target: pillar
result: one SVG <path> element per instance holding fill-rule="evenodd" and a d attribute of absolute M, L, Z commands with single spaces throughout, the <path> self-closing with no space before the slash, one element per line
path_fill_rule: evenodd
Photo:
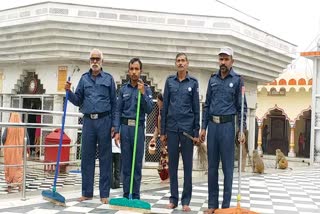
<path fill-rule="evenodd" d="M 258 120 L 258 125 L 259 129 L 258 136 L 258 145 L 257 150 L 259 155 L 263 155 L 262 144 L 262 124 L 261 120 Z"/>
<path fill-rule="evenodd" d="M 290 139 L 289 150 L 288 157 L 296 157 L 296 154 L 294 150 L 295 146 L 295 138 L 294 140 L 295 132 L 295 125 L 291 120 L 290 123 Z"/>
<path fill-rule="evenodd" d="M 320 163 L 320 83 L 319 85 L 320 79 L 320 38 L 317 42 L 317 51 L 306 52 L 302 52 L 300 55 L 313 60 L 313 64 L 312 91 L 311 122 L 311 126 L 310 147 L 310 163 L 313 164 L 314 162 L 319 163 Z"/>

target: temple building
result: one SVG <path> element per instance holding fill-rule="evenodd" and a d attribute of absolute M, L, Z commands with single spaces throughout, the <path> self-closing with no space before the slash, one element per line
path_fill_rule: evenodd
<path fill-rule="evenodd" d="M 162 92 L 166 78 L 176 72 L 174 67 L 175 57 L 178 52 L 185 52 L 188 56 L 190 63 L 190 74 L 199 80 L 201 102 L 204 102 L 208 79 L 218 68 L 218 50 L 225 45 L 234 48 L 234 69 L 244 77 L 248 106 L 248 123 L 250 148 L 253 149 L 255 134 L 255 119 L 257 114 L 260 124 L 269 123 L 275 123 L 271 116 L 283 115 L 283 139 L 289 134 L 297 135 L 296 128 L 300 126 L 305 134 L 306 130 L 302 129 L 308 122 L 301 122 L 307 115 L 309 106 L 301 106 L 298 112 L 287 112 L 285 106 L 281 103 L 256 112 L 257 94 L 257 85 L 274 80 L 278 77 L 291 61 L 296 50 L 295 45 L 263 30 L 256 25 L 247 22 L 234 16 L 235 11 L 229 12 L 230 8 L 226 8 L 223 16 L 172 13 L 155 11 L 116 8 L 65 3 L 43 2 L 4 10 L 0 11 L 0 106 L 5 107 L 34 108 L 48 110 L 61 111 L 65 95 L 64 86 L 68 76 L 72 76 L 71 82 L 75 88 L 81 76 L 89 67 L 89 53 L 92 48 L 99 48 L 104 54 L 104 69 L 112 74 L 118 87 L 128 80 L 127 73 L 127 64 L 132 57 L 140 57 L 143 63 L 143 80 L 152 87 L 154 99 L 158 92 Z M 292 94 L 292 90 L 299 87 L 307 89 L 298 93 L 309 93 L 309 80 L 305 79 L 306 83 L 303 87 L 298 80 L 296 86 L 290 86 L 289 82 L 274 85 L 275 91 L 267 89 L 274 86 L 266 86 L 258 92 L 272 98 L 286 98 L 280 94 Z M 146 128 L 147 142 L 151 138 L 155 124 L 156 109 L 148 118 Z M 72 145 L 80 142 L 79 137 L 82 130 L 65 130 L 72 140 Z M 61 123 L 61 117 L 44 116 L 41 123 Z M 81 118 L 67 118 L 67 124 L 81 124 Z M 78 112 L 78 108 L 72 105 L 68 105 L 68 112 Z M 53 129 L 42 129 L 41 133 L 42 139 Z M 146 162 L 156 161 L 146 153 Z M 270 144 L 270 149 L 277 145 L 277 141 L 273 140 Z M 2 120 L 7 121 L 9 116 L 3 113 Z M 269 96 L 268 93 L 275 94 L 279 96 Z M 77 151 L 71 151 L 72 156 Z"/>
<path fill-rule="evenodd" d="M 259 129 L 258 142 L 259 150 L 263 150 L 263 154 L 275 154 L 275 149 L 281 149 L 284 153 L 290 157 L 301 157 L 310 158 L 310 144 L 311 122 L 311 111 L 312 89 L 312 76 L 308 75 L 307 72 L 297 72 L 289 71 L 282 74 L 272 82 L 258 86 L 257 110 L 256 113 L 257 121 Z M 265 137 L 266 145 L 262 145 Z M 299 148 L 299 143 L 303 144 Z"/>

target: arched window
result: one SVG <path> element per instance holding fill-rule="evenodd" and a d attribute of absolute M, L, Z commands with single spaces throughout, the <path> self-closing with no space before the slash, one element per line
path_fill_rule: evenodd
<path fill-rule="evenodd" d="M 298 80 L 298 85 L 306 85 L 306 80 L 303 78 L 302 78 Z"/>
<path fill-rule="evenodd" d="M 288 83 L 288 85 L 297 85 L 297 83 L 295 79 L 290 79 Z"/>
<path fill-rule="evenodd" d="M 278 84 L 281 85 L 287 85 L 287 83 L 285 79 L 280 79 Z"/>

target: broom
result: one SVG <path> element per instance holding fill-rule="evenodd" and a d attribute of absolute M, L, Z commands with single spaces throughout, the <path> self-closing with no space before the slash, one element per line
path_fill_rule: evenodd
<path fill-rule="evenodd" d="M 200 145 L 196 145 L 197 147 L 197 155 L 199 162 L 199 167 L 202 169 L 207 169 L 208 165 L 207 154 L 207 148 L 205 143 L 201 143 Z M 184 135 L 190 139 L 194 142 L 194 138 L 192 136 L 185 132 L 183 132 L 183 136 Z"/>
<path fill-rule="evenodd" d="M 46 190 L 42 191 L 42 195 L 44 199 L 55 204 L 55 205 L 66 206 L 65 202 L 65 198 L 60 194 L 57 192 L 56 191 L 56 185 L 59 172 L 59 166 L 61 154 L 62 145 L 64 130 L 66 115 L 67 106 L 68 98 L 68 91 L 66 91 L 66 96 L 64 104 L 62 120 L 62 125 L 60 135 L 58 151 L 56 164 L 54 180 L 52 190 Z M 68 77 L 68 82 L 70 82 L 70 77 Z"/>
<path fill-rule="evenodd" d="M 137 112 L 136 115 L 135 127 L 134 144 L 132 162 L 131 174 L 130 183 L 130 187 L 129 198 L 114 198 L 109 201 L 109 203 L 110 207 L 114 209 L 121 210 L 125 209 L 126 210 L 130 210 L 144 213 L 148 213 L 151 209 L 151 207 L 150 203 L 140 200 L 136 199 L 132 199 L 133 186 L 134 172 L 136 156 L 136 150 L 138 134 L 139 119 L 140 111 L 140 106 L 141 94 L 138 90 Z"/>
<path fill-rule="evenodd" d="M 214 211 L 214 214 L 259 214 L 257 213 L 240 207 L 241 195 L 241 169 L 240 171 L 242 164 L 242 143 L 240 143 L 240 153 L 239 160 L 238 181 L 238 188 L 237 203 L 237 207 L 235 208 L 218 209 Z M 243 130 L 243 124 L 244 106 L 244 96 L 245 88 L 246 87 L 242 86 L 241 91 L 242 95 L 241 98 L 241 109 L 240 132 L 242 136 Z"/>
<path fill-rule="evenodd" d="M 76 174 L 80 174 L 81 173 L 80 166 L 80 162 L 77 162 L 77 169 L 71 170 L 69 170 L 69 173 L 74 174 L 72 173 Z M 81 159 L 81 155 L 82 145 L 82 135 L 80 138 L 80 148 L 79 152 L 80 156 L 79 158 Z"/>

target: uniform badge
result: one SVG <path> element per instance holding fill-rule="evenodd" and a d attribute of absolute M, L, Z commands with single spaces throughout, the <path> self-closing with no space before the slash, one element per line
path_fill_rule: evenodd
<path fill-rule="evenodd" d="M 149 98 L 152 98 L 152 95 L 149 95 Z"/>
<path fill-rule="evenodd" d="M 192 90 L 192 88 L 190 87 L 188 87 L 188 91 L 191 92 Z"/>
<path fill-rule="evenodd" d="M 230 83 L 229 86 L 231 89 L 233 87 L 233 83 Z"/>

